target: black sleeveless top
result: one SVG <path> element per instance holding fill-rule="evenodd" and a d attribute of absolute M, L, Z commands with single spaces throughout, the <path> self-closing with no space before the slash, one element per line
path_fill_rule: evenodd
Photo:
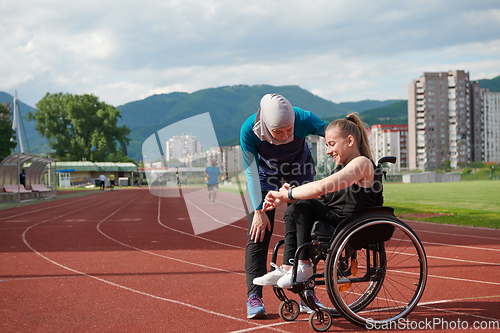
<path fill-rule="evenodd" d="M 354 184 L 344 189 L 334 192 L 328 193 L 324 195 L 324 203 L 327 207 L 331 208 L 340 219 L 346 218 L 353 214 L 364 210 L 368 207 L 377 206 L 376 196 L 380 191 L 380 187 L 375 181 L 370 188 L 363 188 L 356 184 Z M 343 169 L 343 165 L 339 165 L 330 173 L 333 174 Z M 373 165 L 375 171 L 375 164 L 371 161 Z"/>

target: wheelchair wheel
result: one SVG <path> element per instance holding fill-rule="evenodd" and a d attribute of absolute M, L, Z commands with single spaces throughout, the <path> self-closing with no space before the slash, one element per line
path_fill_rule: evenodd
<path fill-rule="evenodd" d="M 324 332 L 328 330 L 331 326 L 332 324 L 332 315 L 327 311 L 320 311 L 316 312 L 312 312 L 310 315 L 309 320 L 310 327 L 314 329 L 315 331 L 320 332 Z"/>
<path fill-rule="evenodd" d="M 283 320 L 288 321 L 293 321 L 297 318 L 300 313 L 299 305 L 295 300 L 291 299 L 290 300 L 281 302 L 278 311 L 279 311 L 279 315 Z"/>
<path fill-rule="evenodd" d="M 418 303 L 424 291 L 427 275 L 427 263 L 424 249 L 419 239 L 412 229 L 403 222 L 392 216 L 373 216 L 360 220 L 354 221 L 336 236 L 331 246 L 326 265 L 325 273 L 327 290 L 332 302 L 339 313 L 351 322 L 368 328 L 398 320 L 408 315 Z M 369 230 L 364 228 L 378 228 L 395 227 L 390 239 L 376 243 L 359 245 L 358 236 Z"/>

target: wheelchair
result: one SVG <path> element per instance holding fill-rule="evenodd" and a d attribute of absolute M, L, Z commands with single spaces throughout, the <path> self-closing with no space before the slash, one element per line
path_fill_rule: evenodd
<path fill-rule="evenodd" d="M 336 228 L 326 222 L 316 221 L 311 232 L 311 241 L 298 247 L 295 254 L 290 291 L 298 295 L 302 303 L 310 309 L 309 324 L 317 333 L 326 331 L 331 327 L 333 318 L 342 317 L 355 324 L 366 328 L 385 327 L 406 317 L 414 309 L 424 292 L 427 276 L 427 260 L 423 246 L 415 232 L 406 224 L 395 216 L 393 208 L 383 206 L 382 179 L 386 174 L 382 167 L 385 162 L 395 163 L 396 158 L 389 156 L 380 158 L 375 169 L 375 180 L 381 185 L 377 201 L 378 206 L 372 207 L 367 211 L 356 214 L 342 221 Z M 273 290 L 280 301 L 279 314 L 284 321 L 294 321 L 301 312 L 298 302 L 288 297 L 283 289 L 274 285 Z M 302 251 L 309 251 L 315 272 L 311 278 L 302 282 L 296 282 L 298 259 Z M 276 264 L 278 252 L 285 240 L 280 240 L 273 249 L 272 262 Z M 311 292 L 313 288 L 321 306 L 316 303 Z"/>

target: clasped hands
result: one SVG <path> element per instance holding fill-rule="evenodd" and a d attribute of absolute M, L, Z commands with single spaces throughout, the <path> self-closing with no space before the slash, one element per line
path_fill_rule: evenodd
<path fill-rule="evenodd" d="M 291 185 L 287 183 L 286 183 L 278 190 L 280 191 L 269 191 L 266 196 L 264 200 L 262 211 L 266 211 L 274 209 L 281 205 L 281 204 L 290 202 L 291 201 L 288 197 L 288 189 L 289 189 Z"/>

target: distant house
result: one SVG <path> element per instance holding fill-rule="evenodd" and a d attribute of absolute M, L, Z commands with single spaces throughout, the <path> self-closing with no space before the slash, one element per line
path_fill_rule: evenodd
<path fill-rule="evenodd" d="M 103 174 L 109 179 L 110 174 L 114 174 L 116 179 L 121 178 L 128 178 L 131 182 L 134 175 L 138 171 L 138 167 L 134 163 L 126 162 L 127 163 L 103 162 L 77 161 L 67 161 L 63 162 L 57 162 L 57 170 L 71 170 L 71 181 L 74 183 L 90 181 L 94 179 L 98 179 L 101 174 Z"/>

